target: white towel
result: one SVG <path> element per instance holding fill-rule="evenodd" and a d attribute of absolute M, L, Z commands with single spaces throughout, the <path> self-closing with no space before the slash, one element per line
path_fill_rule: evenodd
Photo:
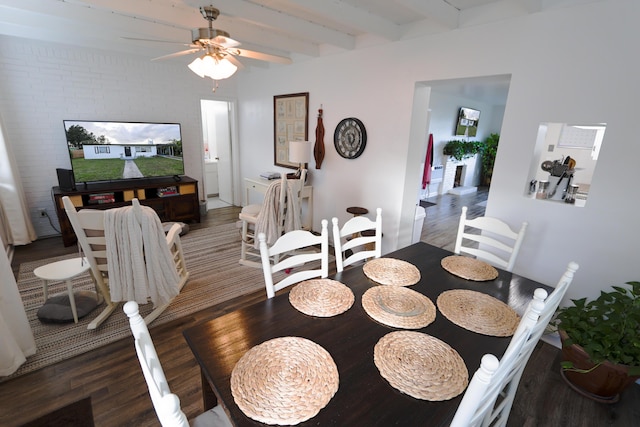
<path fill-rule="evenodd" d="M 146 304 L 150 298 L 154 307 L 170 302 L 179 292 L 179 277 L 169 249 L 161 222 L 154 210 L 145 206 L 106 209 L 104 219 L 110 294 L 113 302 L 134 300 L 140 304 Z"/>

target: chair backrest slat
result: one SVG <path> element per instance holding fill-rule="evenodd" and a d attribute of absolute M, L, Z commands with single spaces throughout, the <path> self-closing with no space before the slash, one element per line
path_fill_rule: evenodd
<path fill-rule="evenodd" d="M 512 271 L 528 226 L 528 222 L 523 222 L 518 232 L 513 231 L 506 223 L 496 218 L 488 217 L 480 217 L 473 219 L 467 219 L 467 207 L 463 206 L 460 217 L 454 250 L 457 255 L 465 253 L 508 271 Z"/>
<path fill-rule="evenodd" d="M 341 272 L 345 267 L 360 261 L 371 258 L 380 258 L 382 250 L 382 212 L 381 208 L 377 208 L 375 222 L 364 216 L 351 217 L 341 228 L 338 223 L 338 218 L 332 218 L 333 230 L 333 243 L 335 251 L 336 267 L 337 271 Z M 374 231 L 374 235 L 363 235 L 362 232 Z M 347 251 L 351 251 L 351 254 L 347 256 Z"/>
<path fill-rule="evenodd" d="M 328 276 L 328 220 L 322 220 L 322 230 L 319 236 L 304 230 L 296 230 L 283 234 L 272 246 L 268 247 L 265 234 L 261 232 L 258 236 L 267 297 L 272 298 L 277 291 L 294 283 L 316 277 L 324 278 Z M 294 269 L 319 260 L 319 268 L 315 269 L 289 272 L 285 278 L 274 284 L 273 274 L 283 270 Z M 276 259 L 272 264 L 271 259 Z"/>

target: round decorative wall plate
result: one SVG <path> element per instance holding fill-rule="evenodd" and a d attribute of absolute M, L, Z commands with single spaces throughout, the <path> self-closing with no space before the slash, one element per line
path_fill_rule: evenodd
<path fill-rule="evenodd" d="M 343 158 L 352 159 L 359 157 L 365 149 L 367 137 L 365 128 L 363 124 L 359 119 L 351 117 L 352 118 L 346 118 L 339 122 L 334 133 L 334 144 L 337 151 Z"/>

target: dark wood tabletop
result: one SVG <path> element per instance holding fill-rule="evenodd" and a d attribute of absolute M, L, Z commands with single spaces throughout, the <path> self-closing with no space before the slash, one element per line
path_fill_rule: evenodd
<path fill-rule="evenodd" d="M 339 389 L 329 403 L 315 416 L 299 426 L 337 425 L 342 426 L 448 426 L 458 406 L 463 394 L 444 402 L 431 402 L 413 398 L 395 389 L 381 376 L 373 361 L 373 348 L 380 338 L 397 329 L 380 324 L 369 317 L 362 307 L 361 298 L 365 291 L 376 284 L 366 277 L 361 266 L 355 266 L 331 277 L 347 285 L 355 294 L 355 303 L 349 310 L 335 317 L 319 318 L 306 315 L 292 307 L 286 293 L 184 330 L 184 335 L 201 368 L 205 408 L 212 407 L 218 399 L 236 426 L 254 426 L 262 424 L 247 417 L 234 402 L 230 386 L 231 373 L 237 361 L 251 348 L 270 339 L 287 336 L 304 337 L 317 343 L 330 353 L 337 366 L 339 374 Z M 550 287 L 499 269 L 499 278 L 488 282 L 474 282 L 457 277 L 446 271 L 440 265 L 441 259 L 453 253 L 421 242 L 385 255 L 410 262 L 421 271 L 421 280 L 410 288 L 427 296 L 435 303 L 439 294 L 449 289 L 466 289 L 479 291 L 493 296 L 505 302 L 519 314 L 523 313 L 536 288 L 541 287 L 551 291 Z M 438 338 L 453 347 L 464 359 L 470 378 L 477 369 L 484 354 L 491 353 L 500 358 L 508 345 L 510 338 L 487 336 L 468 331 L 452 323 L 438 311 L 434 322 L 419 331 Z"/>

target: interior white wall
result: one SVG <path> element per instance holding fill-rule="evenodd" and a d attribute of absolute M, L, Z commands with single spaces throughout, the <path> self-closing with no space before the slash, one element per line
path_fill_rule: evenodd
<path fill-rule="evenodd" d="M 41 207 L 46 209 L 54 225 L 58 226 L 50 188 L 57 185 L 56 168 L 72 168 L 66 146 L 63 120 L 83 120 L 179 122 L 181 127 L 186 174 L 203 183 L 203 151 L 200 100 L 235 95 L 234 79 L 228 80 L 213 94 L 211 80 L 200 78 L 188 70 L 185 64 L 171 61 L 153 62 L 148 58 L 74 47 L 10 37 L 0 36 L 0 113 L 6 125 L 7 139 L 11 144 L 19 169 L 34 226 L 39 237 L 57 234 L 47 219 L 38 217 L 35 210 Z M 199 185 L 200 199 L 203 199 L 203 185 Z"/>
<path fill-rule="evenodd" d="M 241 138 L 251 156 L 242 156 L 242 173 L 254 175 L 265 169 L 272 169 L 272 95 L 310 91 L 310 132 L 315 128 L 314 112 L 323 104 L 327 152 L 321 171 L 311 170 L 316 201 L 315 222 L 335 215 L 346 220 L 346 206 L 383 207 L 385 251 L 409 243 L 416 195 L 416 177 L 420 177 L 424 153 L 426 124 L 415 132 L 412 121 L 416 82 L 503 74 L 512 76 L 486 215 L 501 217 L 516 228 L 526 219 L 530 225 L 515 271 L 550 285 L 555 284 L 569 261 L 577 261 L 582 266 L 567 297 L 592 296 L 611 285 L 637 279 L 632 257 L 637 253 L 638 224 L 633 215 L 638 203 L 634 197 L 623 197 L 637 192 L 633 181 L 622 178 L 623 171 L 632 169 L 640 150 L 634 139 L 633 114 L 639 93 L 635 84 L 639 69 L 637 57 L 632 54 L 639 31 L 633 18 L 638 16 L 639 3 L 627 0 L 613 0 L 576 7 L 559 9 L 513 21 L 393 43 L 393 50 L 387 45 L 317 59 L 277 70 L 258 71 L 243 75 L 238 86 L 242 121 Z M 539 122 L 608 122 L 607 133 L 586 208 L 538 203 L 522 195 L 530 179 L 528 172 Z M 360 118 L 367 128 L 369 140 L 362 156 L 355 160 L 342 160 L 331 146 L 331 133 L 340 119 L 352 116 Z"/>
<path fill-rule="evenodd" d="M 314 230 L 322 219 L 337 216 L 342 222 L 351 216 L 344 211 L 349 205 L 383 209 L 384 253 L 410 242 L 417 192 L 426 143 L 428 95 L 419 82 L 496 75 L 512 75 L 486 215 L 499 216 L 515 227 L 527 219 L 530 228 L 514 271 L 547 284 L 554 284 L 570 260 L 582 264 L 568 297 L 592 296 L 611 285 L 637 279 L 635 266 L 640 230 L 635 215 L 638 205 L 634 180 L 626 179 L 640 153 L 640 145 L 635 142 L 635 109 L 640 90 L 636 84 L 640 69 L 635 52 L 640 29 L 636 26 L 640 3 L 634 0 L 610 0 L 596 3 L 533 14 L 514 21 L 476 27 L 402 41 L 265 69 L 251 68 L 220 84 L 219 92 L 234 96 L 234 79 L 237 84 L 241 176 L 256 176 L 264 170 L 290 171 L 273 166 L 273 95 L 310 91 L 309 138 L 313 142 L 317 111 L 322 104 L 324 114 L 326 157 L 319 171 L 310 164 L 315 203 Z M 55 167 L 69 167 L 64 144 L 63 119 L 167 120 L 183 122 L 187 174 L 202 180 L 199 98 L 216 97 L 180 63 L 149 63 L 148 59 L 0 38 L 1 110 L 24 180 L 28 203 L 33 208 L 50 203 L 50 187 L 55 184 Z M 537 203 L 523 195 L 530 178 L 528 174 L 539 122 L 607 122 L 607 132 L 586 208 L 578 208 L 561 204 Z M 336 153 L 331 139 L 337 122 L 346 117 L 357 117 L 366 125 L 368 145 L 359 159 L 345 160 Z M 37 224 L 40 233 L 47 225 Z M 239 198 L 240 185 L 234 186 Z"/>

